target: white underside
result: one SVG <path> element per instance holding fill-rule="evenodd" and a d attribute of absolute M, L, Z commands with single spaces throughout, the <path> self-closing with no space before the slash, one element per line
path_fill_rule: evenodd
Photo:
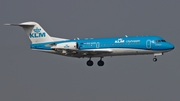
<path fill-rule="evenodd" d="M 73 52 L 69 52 L 66 54 L 62 53 L 64 52 L 59 52 L 52 50 L 44 50 L 32 49 L 34 50 L 38 50 L 38 51 L 50 53 L 60 55 L 71 57 L 79 57 L 77 58 L 86 57 L 100 57 L 113 56 L 117 56 L 132 55 L 147 55 L 151 54 L 155 55 L 161 53 L 162 53 L 163 56 L 163 53 L 170 51 L 171 50 L 157 50 L 159 51 L 151 50 L 136 49 L 122 48 L 114 48 L 110 49 L 112 51 L 108 53 L 100 53 L 94 54 L 90 56 L 91 55 L 85 55 L 82 53 L 76 54 L 72 51 Z M 93 49 L 94 53 L 95 52 L 99 49 Z"/>

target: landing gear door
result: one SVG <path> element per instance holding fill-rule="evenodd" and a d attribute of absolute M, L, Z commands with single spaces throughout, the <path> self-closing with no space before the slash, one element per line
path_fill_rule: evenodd
<path fill-rule="evenodd" d="M 151 40 L 147 40 L 146 43 L 146 47 L 147 49 L 151 49 Z"/>

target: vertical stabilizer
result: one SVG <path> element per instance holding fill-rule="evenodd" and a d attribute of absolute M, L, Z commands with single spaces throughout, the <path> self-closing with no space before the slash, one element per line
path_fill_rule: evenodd
<path fill-rule="evenodd" d="M 5 25 L 19 26 L 23 27 L 23 28 L 25 32 L 28 36 L 32 43 L 39 43 L 48 42 L 52 42 L 53 40 L 48 34 L 38 23 L 34 22 L 23 22 L 25 23 L 15 24 L 7 24 Z"/>

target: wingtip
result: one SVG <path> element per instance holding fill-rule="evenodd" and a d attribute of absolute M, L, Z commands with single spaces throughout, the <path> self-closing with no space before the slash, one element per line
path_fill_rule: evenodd
<path fill-rule="evenodd" d="M 6 23 L 3 25 L 8 26 L 12 24 Z"/>

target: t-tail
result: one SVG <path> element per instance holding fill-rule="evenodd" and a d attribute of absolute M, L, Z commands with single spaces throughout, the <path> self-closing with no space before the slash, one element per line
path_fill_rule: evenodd
<path fill-rule="evenodd" d="M 59 41 L 68 40 L 63 38 L 58 38 L 49 36 L 49 35 L 38 23 L 34 22 L 22 22 L 24 23 L 14 24 L 4 24 L 6 25 L 17 26 L 21 26 L 24 30 L 25 32 L 28 36 L 32 43 L 39 43 L 50 42 Z"/>

